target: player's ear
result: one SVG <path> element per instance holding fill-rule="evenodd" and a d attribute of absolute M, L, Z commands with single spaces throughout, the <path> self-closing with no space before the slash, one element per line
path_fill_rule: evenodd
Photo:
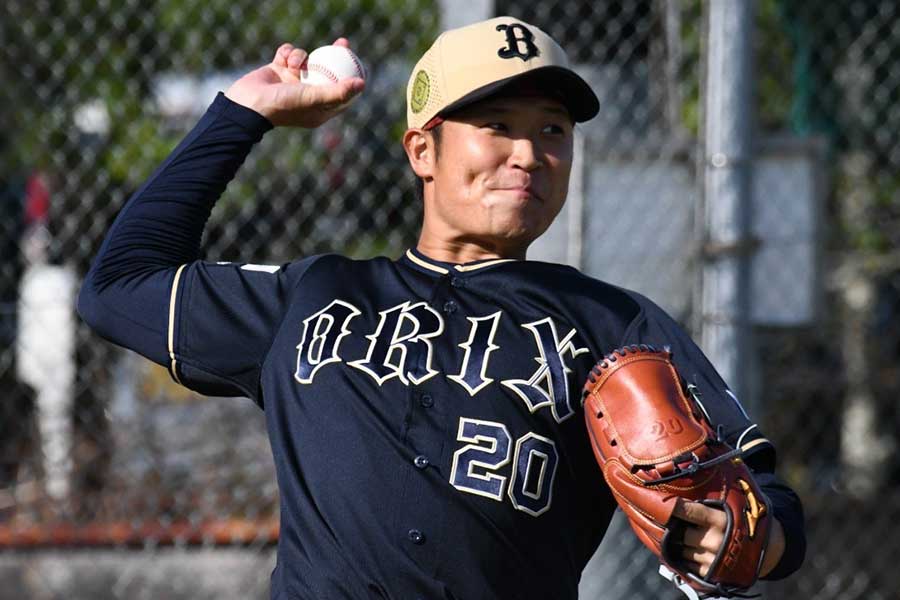
<path fill-rule="evenodd" d="M 436 155 L 433 137 L 429 135 L 422 129 L 414 128 L 406 131 L 403 137 L 402 142 L 412 169 L 419 178 L 429 178 L 433 176 Z"/>

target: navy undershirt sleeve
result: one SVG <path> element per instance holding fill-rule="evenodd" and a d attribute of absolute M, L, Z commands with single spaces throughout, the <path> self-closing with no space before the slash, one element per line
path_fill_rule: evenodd
<path fill-rule="evenodd" d="M 197 260 L 204 227 L 213 206 L 252 148 L 273 125 L 258 113 L 232 102 L 220 93 L 195 127 L 126 204 L 111 227 L 83 283 L 78 300 L 78 311 L 82 318 L 104 338 L 135 351 L 162 365 L 170 365 L 169 336 L 169 312 L 175 274 L 179 267 Z"/>
<path fill-rule="evenodd" d="M 756 481 L 768 499 L 772 507 L 774 515 L 781 524 L 784 531 L 785 541 L 785 549 L 781 559 L 774 568 L 762 579 L 769 580 L 776 580 L 785 578 L 799 569 L 805 557 L 806 549 L 805 519 L 801 502 L 795 491 L 778 478 L 774 473 L 753 469 Z M 751 458 L 747 460 L 750 467 L 754 466 Z"/>

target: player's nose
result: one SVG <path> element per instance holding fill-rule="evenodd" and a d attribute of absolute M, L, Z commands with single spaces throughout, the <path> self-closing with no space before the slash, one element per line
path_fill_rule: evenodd
<path fill-rule="evenodd" d="M 509 160 L 510 166 L 530 172 L 543 166 L 543 161 L 541 160 L 537 145 L 529 137 L 521 137 L 513 140 L 513 145 Z"/>

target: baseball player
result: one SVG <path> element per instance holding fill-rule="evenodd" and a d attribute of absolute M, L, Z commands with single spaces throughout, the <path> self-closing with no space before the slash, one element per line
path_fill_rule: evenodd
<path fill-rule="evenodd" d="M 501 17 L 443 33 L 412 70 L 407 91 L 408 129 L 402 141 L 423 193 L 424 213 L 419 242 L 396 259 L 353 260 L 337 255 L 312 256 L 277 266 L 198 261 L 202 230 L 213 206 L 254 145 L 274 126 L 316 127 L 340 112 L 366 85 L 360 78 L 315 88 L 298 83 L 305 52 L 285 43 L 271 63 L 244 76 L 216 98 L 198 124 L 127 203 L 106 237 L 80 292 L 78 311 L 100 334 L 167 367 L 175 381 L 206 395 L 251 397 L 265 412 L 281 497 L 281 530 L 270 595 L 277 599 L 575 599 L 583 567 L 596 549 L 617 506 L 593 458 L 580 405 L 580 389 L 597 358 L 627 343 L 669 346 L 680 374 L 702 394 L 705 411 L 731 444 L 742 450 L 776 517 L 761 576 L 780 579 L 800 567 L 805 547 L 801 505 L 795 493 L 773 475 L 774 450 L 685 331 L 646 297 L 587 277 L 569 267 L 525 260 L 527 246 L 548 227 L 564 203 L 573 156 L 573 126 L 594 117 L 600 108 L 594 92 L 569 66 L 563 49 L 540 29 L 512 18 Z M 680 547 L 692 569 L 704 574 L 724 536 L 722 511 L 698 503 L 680 502 L 675 515 L 686 524 Z"/>

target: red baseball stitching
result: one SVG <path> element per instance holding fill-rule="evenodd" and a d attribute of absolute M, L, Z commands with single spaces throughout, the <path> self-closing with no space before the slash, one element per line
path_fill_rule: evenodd
<path fill-rule="evenodd" d="M 318 63 L 306 64 L 307 71 L 315 71 L 320 73 L 336 84 L 339 80 L 335 73 L 326 67 Z M 356 67 L 357 75 L 361 78 L 365 79 L 365 69 L 352 52 L 346 49 L 344 49 L 349 57 L 353 62 Z"/>
<path fill-rule="evenodd" d="M 317 63 L 307 64 L 307 70 L 317 71 L 322 74 L 333 82 L 335 83 L 339 82 L 337 76 L 329 69 Z"/>
<path fill-rule="evenodd" d="M 357 72 L 360 78 L 365 79 L 365 70 L 361 63 L 358 60 L 354 53 L 347 49 L 345 49 L 348 55 L 353 61 L 357 68 Z"/>

